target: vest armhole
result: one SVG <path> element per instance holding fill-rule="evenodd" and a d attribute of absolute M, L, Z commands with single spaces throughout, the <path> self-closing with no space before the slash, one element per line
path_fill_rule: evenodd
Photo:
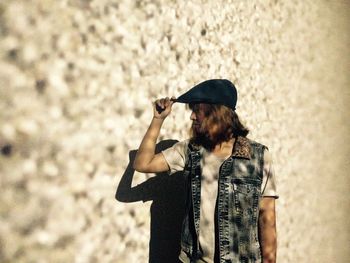
<path fill-rule="evenodd" d="M 262 158 L 260 158 L 260 173 L 261 183 L 263 180 L 264 170 L 265 154 L 265 150 L 269 150 L 267 146 L 263 145 L 262 146 L 262 152 L 261 154 Z"/>

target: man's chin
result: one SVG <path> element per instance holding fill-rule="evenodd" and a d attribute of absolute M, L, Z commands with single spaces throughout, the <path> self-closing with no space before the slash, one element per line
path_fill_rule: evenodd
<path fill-rule="evenodd" d="M 194 129 L 197 138 L 200 139 L 205 140 L 209 139 L 207 137 L 207 134 L 201 130 L 200 129 L 196 129 L 195 131 Z"/>
<path fill-rule="evenodd" d="M 201 125 L 195 125 L 194 124 L 193 129 L 196 133 L 196 134 L 200 136 L 204 136 L 205 133 L 203 132 L 200 126 Z"/>

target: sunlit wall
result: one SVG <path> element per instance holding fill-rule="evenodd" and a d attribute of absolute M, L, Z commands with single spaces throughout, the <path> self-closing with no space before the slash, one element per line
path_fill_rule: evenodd
<path fill-rule="evenodd" d="M 151 224 L 150 218 L 152 201 L 127 203 L 115 201 L 115 192 L 129 161 L 129 151 L 137 148 L 152 117 L 151 101 L 164 96 L 178 96 L 200 81 L 211 78 L 228 78 L 236 84 L 238 91 L 237 113 L 250 129 L 250 138 L 268 145 L 274 159 L 279 197 L 277 201 L 278 263 L 345 262 L 350 259 L 349 194 L 350 177 L 349 114 L 350 93 L 349 88 L 350 5 L 348 1 L 302 0 L 290 1 L 271 0 L 261 1 L 199 1 L 59 0 L 13 0 L 0 2 L 0 186 L 0 262 L 118 262 L 148 262 Z M 175 104 L 171 116 L 166 120 L 159 139 L 187 139 L 190 113 L 184 106 Z M 143 183 L 150 175 L 134 173 L 133 186 Z"/>

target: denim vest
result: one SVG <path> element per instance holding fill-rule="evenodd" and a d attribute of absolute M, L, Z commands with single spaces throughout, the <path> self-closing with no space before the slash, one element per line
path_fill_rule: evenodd
<path fill-rule="evenodd" d="M 245 137 L 237 136 L 231 156 L 224 161 L 219 170 L 217 206 L 217 211 L 215 216 L 216 232 L 216 253 L 220 263 L 241 263 L 262 262 L 261 253 L 258 238 L 258 224 L 260 192 L 263 174 L 263 153 L 266 146 L 253 141 Z M 198 147 L 190 143 L 187 152 L 187 159 L 184 171 L 187 182 L 187 197 L 186 214 L 183 222 L 181 240 L 181 252 L 179 257 L 182 262 L 194 262 L 201 257 L 200 245 L 198 240 L 199 232 L 201 185 L 201 167 L 200 165 L 201 155 Z"/>

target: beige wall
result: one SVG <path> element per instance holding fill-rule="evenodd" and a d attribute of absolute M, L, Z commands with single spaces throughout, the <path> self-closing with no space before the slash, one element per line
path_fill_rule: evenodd
<path fill-rule="evenodd" d="M 277 202 L 278 238 L 278 262 L 345 262 L 350 259 L 349 198 L 349 84 L 349 1 L 278 1 L 196 1 L 26 0 L 0 1 L 0 145 L 3 153 L 0 157 L 1 188 L 0 203 L 0 262 L 147 262 L 151 202 L 121 203 L 114 199 L 115 190 L 128 163 L 128 151 L 137 148 L 151 118 L 151 101 L 162 96 L 179 95 L 200 81 L 211 78 L 229 78 L 236 84 L 239 94 L 237 112 L 251 130 L 250 138 L 268 145 L 274 159 L 280 197 Z M 190 114 L 183 105 L 176 105 L 161 134 L 161 139 L 186 139 Z M 147 176 L 136 173 L 134 183 L 142 183 Z M 10 147 L 11 154 L 5 154 Z"/>

